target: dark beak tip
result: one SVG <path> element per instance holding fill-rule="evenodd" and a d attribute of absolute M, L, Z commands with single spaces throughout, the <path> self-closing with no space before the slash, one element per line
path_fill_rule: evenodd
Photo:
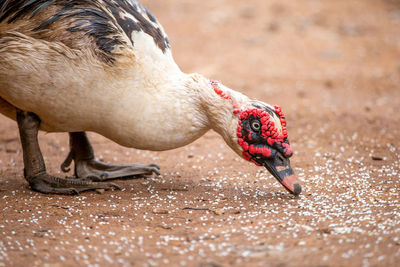
<path fill-rule="evenodd" d="M 296 197 L 297 196 L 301 193 L 302 189 L 299 183 L 294 183 L 294 188 L 293 193 Z"/>
<path fill-rule="evenodd" d="M 295 174 L 290 175 L 284 176 L 284 178 L 282 180 L 278 179 L 279 182 L 292 194 L 296 196 L 297 196 L 301 193 L 302 189 L 300 183 L 300 182 Z"/>

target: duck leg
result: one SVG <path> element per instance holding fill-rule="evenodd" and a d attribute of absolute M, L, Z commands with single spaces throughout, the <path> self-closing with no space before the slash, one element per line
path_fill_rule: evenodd
<path fill-rule="evenodd" d="M 31 189 L 44 193 L 67 194 L 75 194 L 84 191 L 99 189 L 110 189 L 115 188 L 119 189 L 118 185 L 111 183 L 104 183 L 88 181 L 83 179 L 73 179 L 61 178 L 50 175 L 46 172 L 44 160 L 38 142 L 38 132 L 40 124 L 40 120 L 39 117 L 32 113 L 17 110 L 17 121 L 19 129 L 23 152 L 24 168 L 24 173 L 25 179 L 29 182 Z"/>
<path fill-rule="evenodd" d="M 154 173 L 158 175 L 160 174 L 158 165 L 154 164 L 146 165 L 137 164 L 127 165 L 113 165 L 101 162 L 95 159 L 94 152 L 85 132 L 72 132 L 70 135 L 70 152 L 65 161 L 62 163 L 61 168 L 65 173 L 69 171 L 68 167 L 74 159 L 75 167 L 75 177 L 89 179 L 93 181 L 102 181 L 116 179 L 129 179 L 140 178 L 151 175 Z"/>

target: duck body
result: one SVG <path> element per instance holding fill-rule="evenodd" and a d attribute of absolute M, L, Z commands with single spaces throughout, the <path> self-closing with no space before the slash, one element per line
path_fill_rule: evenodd
<path fill-rule="evenodd" d="M 138 66 L 137 57 L 126 58 L 127 62 L 121 63 L 117 62 L 112 67 L 102 64 L 93 65 L 91 55 L 78 56 L 72 59 L 65 59 L 65 55 L 54 53 L 47 46 L 46 50 L 34 51 L 33 53 L 40 52 L 40 58 L 36 57 L 32 60 L 32 53 L 11 55 L 13 60 L 2 58 L 3 71 L 0 75 L 2 80 L 0 96 L 9 103 L 22 110 L 26 110 L 36 113 L 41 119 L 41 129 L 50 132 L 67 132 L 90 131 L 99 133 L 112 140 L 125 146 L 153 150 L 163 150 L 178 147 L 188 143 L 201 135 L 207 128 L 206 122 L 189 114 L 198 114 L 198 103 L 190 103 L 187 99 L 196 99 L 189 95 L 196 93 L 179 85 L 187 78 L 171 61 L 165 72 L 156 68 L 150 70 L 154 65 L 142 64 L 141 71 L 145 65 L 151 75 L 135 70 Z M 24 36 L 16 41 L 21 43 L 28 37 Z M 48 62 L 54 62 L 50 68 Z M 14 62 L 24 62 L 18 65 Z"/>
<path fill-rule="evenodd" d="M 133 31 L 130 35 L 134 40 L 133 45 L 128 42 L 121 45 L 115 45 L 114 50 L 109 52 L 113 62 L 105 61 L 94 53 L 99 49 L 96 43 L 81 44 L 91 38 L 94 43 L 96 37 L 86 33 L 83 41 L 78 38 L 68 45 L 59 36 L 75 34 L 67 30 L 56 34 L 52 39 L 48 37 L 44 39 L 34 38 L 42 35 L 32 30 L 43 23 L 43 16 L 34 17 L 29 28 L 25 23 L 8 23 L 6 18 L 0 25 L 2 36 L 0 46 L 0 97 L 19 109 L 33 112 L 41 118 L 41 129 L 50 132 L 63 132 L 94 131 L 122 145 L 141 149 L 160 150 L 175 148 L 189 143 L 201 136 L 209 129 L 205 118 L 197 118 L 204 115 L 199 113 L 199 103 L 192 103 L 200 100 L 195 90 L 187 87 L 193 78 L 182 73 L 174 61 L 169 48 L 160 49 L 155 42 L 153 37 L 142 31 Z M 81 20 L 61 19 L 51 27 L 64 29 Z M 93 8 L 100 11 L 94 1 L 80 1 L 85 2 L 85 8 Z M 57 14 L 61 8 L 53 9 L 47 8 Z M 46 20 L 52 17 L 51 13 L 46 15 Z M 137 4 L 136 9 L 144 8 Z M 46 13 L 46 7 L 41 12 Z M 127 34 L 120 29 L 123 35 Z M 115 1 L 103 1 L 111 3 Z"/>
<path fill-rule="evenodd" d="M 162 27 L 148 10 L 134 0 L 36 0 L 0 0 L 0 113 L 18 121 L 22 139 L 31 119 L 38 122 L 36 127 L 49 132 L 70 132 L 71 151 L 76 166 L 78 158 L 76 154 L 93 156 L 92 148 L 84 136 L 72 133 L 90 131 L 98 133 L 124 146 L 150 150 L 164 150 L 176 148 L 191 143 L 210 129 L 219 133 L 233 150 L 246 159 L 262 165 L 261 158 L 268 156 L 273 152 L 287 158 L 291 156 L 283 115 L 274 107 L 259 101 L 251 100 L 242 94 L 197 74 L 184 74 L 173 60 L 168 39 Z M 262 117 L 272 125 L 266 125 L 262 135 L 261 129 L 256 129 L 253 136 L 250 128 L 244 129 L 250 119 L 259 121 Z M 290 176 L 290 192 L 301 193 L 293 189 L 294 180 L 291 169 L 281 177 Z M 71 144 L 79 144 L 87 149 L 81 153 L 78 147 Z M 22 143 L 36 142 L 32 136 Z M 29 165 L 29 157 L 24 154 L 24 163 Z M 268 135 L 270 148 L 264 148 Z M 264 144 L 257 144 L 259 139 Z"/>

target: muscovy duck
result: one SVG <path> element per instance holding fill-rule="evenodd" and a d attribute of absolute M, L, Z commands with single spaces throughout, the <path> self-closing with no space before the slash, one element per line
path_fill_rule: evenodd
<path fill-rule="evenodd" d="M 301 186 L 290 165 L 291 148 L 289 144 L 285 118 L 279 106 L 273 106 L 254 100 L 215 81 L 210 80 L 198 74 L 184 74 L 174 61 L 167 36 L 155 17 L 148 10 L 135 0 L 0 0 L 0 113 L 18 122 L 24 161 L 24 176 L 33 190 L 45 193 L 72 194 L 88 190 L 118 188 L 111 179 L 159 174 L 159 167 L 155 164 L 112 165 L 95 160 L 93 149 L 86 135 L 86 131 L 96 132 L 124 146 L 140 149 L 160 151 L 176 148 L 191 143 L 210 129 L 216 130 L 235 152 L 247 160 L 267 168 L 288 191 L 295 195 L 301 194 Z M 63 171 L 69 171 L 69 165 L 74 161 L 76 178 L 60 178 L 47 173 L 37 136 L 39 130 L 50 132 L 68 132 L 70 137 L 70 152 L 61 167 Z"/>

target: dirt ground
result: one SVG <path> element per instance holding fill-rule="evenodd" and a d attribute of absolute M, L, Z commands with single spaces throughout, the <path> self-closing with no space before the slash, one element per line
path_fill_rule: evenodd
<path fill-rule="evenodd" d="M 289 136 L 295 153 L 291 163 L 303 183 L 303 194 L 294 198 L 265 170 L 238 158 L 216 133 L 210 132 L 189 146 L 166 152 L 152 152 L 123 148 L 96 134 L 90 134 L 98 158 L 108 162 L 129 163 L 159 163 L 163 174 L 158 177 L 117 182 L 123 191 L 90 192 L 75 196 L 44 195 L 31 191 L 23 177 L 23 161 L 16 123 L 0 116 L 0 266 L 273 266 L 398 266 L 400 259 L 400 47 L 400 2 L 393 0 L 284 1 L 274 0 L 207 0 L 148 0 L 143 2 L 159 19 L 169 35 L 176 61 L 185 72 L 199 72 L 251 97 L 282 106 L 288 121 Z M 49 173 L 61 175 L 59 165 L 68 153 L 68 134 L 40 134 L 40 140 Z"/>

